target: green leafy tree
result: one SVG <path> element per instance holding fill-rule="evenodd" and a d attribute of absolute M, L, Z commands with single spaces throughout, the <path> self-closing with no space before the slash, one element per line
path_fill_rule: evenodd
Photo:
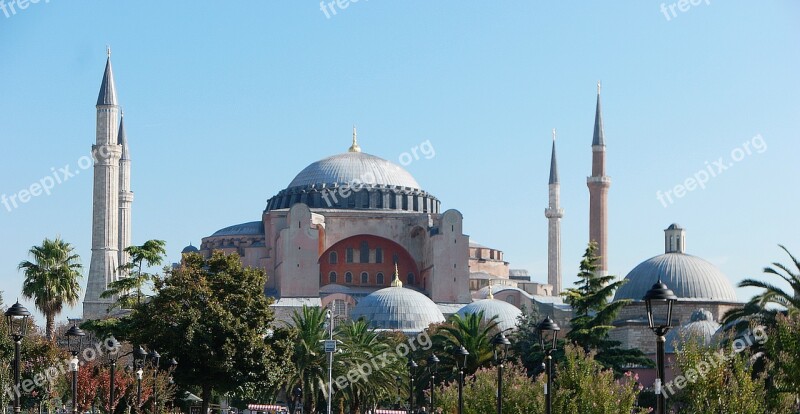
<path fill-rule="evenodd" d="M 125 309 L 130 309 L 141 304 L 143 295 L 142 289 L 150 282 L 154 281 L 158 275 L 145 272 L 144 267 L 160 266 L 163 262 L 166 253 L 164 240 L 147 240 L 142 246 L 130 246 L 124 249 L 130 257 L 130 262 L 119 266 L 119 269 L 125 276 L 109 284 L 108 289 L 101 294 L 101 298 L 118 298 L 115 306 Z"/>
<path fill-rule="evenodd" d="M 491 340 L 499 333 L 497 316 L 493 316 L 488 321 L 484 321 L 484 314 L 482 310 L 477 313 L 463 315 L 455 314 L 450 317 L 447 323 L 440 325 L 432 338 L 435 345 L 434 350 L 441 361 L 440 365 L 443 372 L 454 372 L 446 378 L 456 378 L 454 373 L 456 364 L 451 352 L 462 345 L 469 353 L 464 371 L 467 376 L 481 368 L 492 364 L 494 347 Z"/>
<path fill-rule="evenodd" d="M 735 414 L 760 414 L 765 412 L 766 395 L 764 378 L 754 372 L 749 361 L 750 353 L 746 351 L 737 353 L 732 350 L 720 350 L 715 347 L 704 345 L 698 340 L 682 341 L 682 346 L 675 355 L 679 376 L 666 384 L 664 388 L 670 394 L 675 390 L 675 397 L 670 397 L 668 403 L 679 412 L 698 414 L 714 414 L 718 413 Z"/>
<path fill-rule="evenodd" d="M 524 367 L 513 363 L 506 363 L 504 370 L 503 395 L 503 414 L 540 413 L 544 412 L 544 390 L 541 382 L 534 382 L 528 377 Z M 473 375 L 466 376 L 464 390 L 464 414 L 484 414 L 496 412 L 497 372 L 495 368 L 479 368 Z M 450 382 L 437 389 L 436 402 L 438 412 L 445 413 L 456 413 L 458 401 L 458 382 Z"/>
<path fill-rule="evenodd" d="M 319 307 L 309 307 L 304 304 L 301 310 L 293 312 L 291 328 L 294 332 L 293 352 L 291 361 L 294 368 L 286 383 L 286 388 L 291 391 L 299 385 L 303 391 L 303 407 L 315 407 L 320 393 L 326 393 L 327 367 L 325 360 L 325 354 L 322 349 L 320 342 L 327 338 L 325 329 L 326 323 L 326 310 Z"/>
<path fill-rule="evenodd" d="M 54 340 L 55 317 L 62 312 L 64 306 L 74 306 L 79 302 L 81 270 L 80 257 L 74 252 L 74 248 L 68 243 L 57 237 L 53 240 L 45 238 L 41 246 L 34 246 L 28 251 L 33 261 L 22 261 L 17 268 L 22 269 L 25 276 L 22 291 L 23 297 L 34 300 L 35 307 L 44 314 L 46 321 L 46 338 Z"/>
<path fill-rule="evenodd" d="M 511 342 L 511 353 L 517 358 L 527 371 L 529 376 L 533 377 L 543 371 L 542 364 L 544 361 L 544 354 L 541 349 L 539 335 L 537 328 L 541 320 L 540 314 L 534 306 L 529 311 L 524 305 L 517 326 L 517 330 L 512 333 L 509 338 Z M 563 340 L 559 339 L 560 345 L 553 356 L 554 359 L 559 360 L 563 359 Z"/>
<path fill-rule="evenodd" d="M 575 316 L 570 321 L 571 330 L 566 336 L 567 340 L 581 347 L 586 352 L 592 351 L 596 352 L 596 360 L 606 367 L 613 369 L 617 377 L 623 373 L 625 367 L 632 364 L 647 366 L 652 366 L 653 362 L 637 349 L 626 349 L 620 348 L 621 342 L 610 339 L 608 334 L 614 328 L 612 324 L 621 309 L 628 304 L 630 300 L 609 301 L 615 292 L 625 281 L 613 282 L 616 276 L 610 275 L 604 276 L 596 272 L 599 268 L 596 242 L 591 242 L 585 251 L 578 276 L 579 280 L 575 282 L 576 287 L 567 289 L 563 294 L 567 303 L 571 305 Z"/>
<path fill-rule="evenodd" d="M 180 362 L 174 374 L 177 383 L 196 386 L 201 390 L 203 400 L 201 412 L 206 412 L 214 392 L 228 393 L 249 382 L 265 382 L 276 384 L 288 374 L 291 349 L 287 341 L 279 341 L 269 335 L 274 331 L 271 301 L 262 292 L 267 277 L 260 269 L 244 268 L 238 255 L 216 252 L 207 260 L 198 254 L 187 254 L 181 267 L 169 270 L 163 279 L 157 277 L 154 282 L 155 293 L 151 300 L 134 306 L 130 317 L 129 340 L 156 349 L 165 357 L 174 357 Z"/>
<path fill-rule="evenodd" d="M 766 360 L 766 380 L 769 412 L 779 412 L 800 411 L 800 354 L 800 315 L 794 314 L 792 315 L 777 315 L 775 327 L 768 331 L 769 334 L 761 349 Z"/>

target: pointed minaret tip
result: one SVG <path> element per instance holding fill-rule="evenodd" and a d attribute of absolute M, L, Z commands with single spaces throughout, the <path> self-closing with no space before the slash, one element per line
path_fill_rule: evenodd
<path fill-rule="evenodd" d="M 129 160 L 129 153 L 127 139 L 124 124 L 124 112 L 120 119 L 119 126 L 117 144 L 122 146 L 121 160 Z"/>
<path fill-rule="evenodd" d="M 357 141 L 357 132 L 356 127 L 357 126 L 353 125 L 352 140 L 352 144 L 348 151 L 351 152 L 356 152 L 360 153 L 361 149 Z"/>
<path fill-rule="evenodd" d="M 598 87 L 597 97 L 596 110 L 594 130 L 593 137 L 592 146 L 605 146 L 603 125 L 602 116 L 600 94 L 601 88 L 601 84 L 598 80 L 597 89 Z"/>
<path fill-rule="evenodd" d="M 117 99 L 111 63 L 110 59 L 111 53 L 110 47 L 107 47 L 107 60 L 103 77 L 96 105 L 117 105 Z"/>
<path fill-rule="evenodd" d="M 403 284 L 399 277 L 398 265 L 395 262 L 395 269 L 394 276 L 393 280 L 391 284 L 392 287 L 398 287 L 402 288 Z"/>
<path fill-rule="evenodd" d="M 556 157 L 556 131 L 555 127 L 552 131 L 553 136 L 553 140 L 551 158 L 551 164 L 549 180 L 549 184 L 558 184 L 557 160 Z"/>
<path fill-rule="evenodd" d="M 601 91 L 601 81 L 598 81 L 597 84 L 597 94 L 600 95 Z"/>

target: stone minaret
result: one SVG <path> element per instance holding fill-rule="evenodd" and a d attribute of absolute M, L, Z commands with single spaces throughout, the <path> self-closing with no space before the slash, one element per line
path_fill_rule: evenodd
<path fill-rule="evenodd" d="M 560 186 L 558 178 L 555 141 L 556 137 L 556 130 L 553 128 L 553 140 L 550 171 L 549 182 L 549 202 L 548 207 L 545 211 L 545 215 L 548 220 L 548 282 L 553 288 L 552 295 L 557 296 L 561 293 L 562 289 L 561 258 L 561 241 L 560 222 L 565 211 L 560 207 Z"/>
<path fill-rule="evenodd" d="M 119 110 L 113 76 L 109 49 L 108 56 L 96 106 L 96 144 L 91 147 L 95 159 L 93 193 L 92 252 L 87 286 L 84 302 L 84 319 L 95 319 L 104 317 L 113 299 L 99 298 L 110 282 L 117 280 L 119 257 L 119 186 L 120 182 L 119 171 L 122 148 L 118 143 L 118 134 Z"/>
<path fill-rule="evenodd" d="M 118 139 L 117 143 L 121 146 L 122 151 L 119 166 L 119 240 L 118 244 L 119 252 L 118 264 L 123 265 L 129 262 L 129 255 L 123 250 L 131 245 L 131 207 L 134 197 L 133 193 L 130 189 L 130 172 L 131 162 L 130 157 L 124 124 L 124 112 L 120 118 Z"/>
<path fill-rule="evenodd" d="M 596 112 L 592 145 L 592 175 L 586 179 L 590 194 L 590 210 L 589 237 L 590 241 L 595 241 L 598 245 L 597 253 L 600 257 L 600 265 L 598 272 L 602 275 L 608 275 L 608 257 L 607 200 L 608 190 L 611 184 L 611 178 L 606 176 L 605 157 L 605 145 L 600 96 L 601 85 L 598 81 L 597 90 Z"/>

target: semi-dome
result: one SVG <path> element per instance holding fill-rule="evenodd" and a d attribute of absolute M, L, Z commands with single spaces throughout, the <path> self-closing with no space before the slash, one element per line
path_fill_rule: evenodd
<path fill-rule="evenodd" d="M 370 327 L 375 329 L 394 330 L 409 332 L 421 332 L 431 324 L 444 322 L 445 318 L 435 303 L 425 295 L 412 289 L 403 288 L 396 277 L 393 286 L 375 291 L 359 301 L 350 314 L 353 321 L 361 318 L 370 323 Z"/>
<path fill-rule="evenodd" d="M 733 286 L 725 275 L 713 265 L 704 259 L 685 253 L 685 230 L 676 224 L 665 230 L 666 236 L 666 253 L 649 259 L 641 263 L 631 270 L 625 278 L 627 282 L 616 291 L 615 299 L 623 299 L 642 300 L 648 290 L 660 279 L 672 290 L 679 300 L 697 300 L 727 302 L 736 302 L 737 298 Z"/>
<path fill-rule="evenodd" d="M 690 322 L 680 327 L 669 332 L 665 338 L 665 351 L 669 353 L 674 353 L 676 347 L 679 347 L 681 341 L 693 340 L 705 345 L 711 344 L 717 331 L 720 329 L 720 324 L 715 322 L 711 312 L 702 308 L 693 312 L 690 318 Z"/>
<path fill-rule="evenodd" d="M 473 302 L 461 308 L 457 314 L 463 317 L 469 314 L 477 314 L 483 311 L 483 320 L 487 321 L 496 316 L 496 320 L 498 327 L 501 331 L 505 331 L 515 329 L 517 325 L 519 316 L 522 314 L 521 310 L 515 306 L 507 302 L 492 298 L 490 299 L 484 299 Z"/>

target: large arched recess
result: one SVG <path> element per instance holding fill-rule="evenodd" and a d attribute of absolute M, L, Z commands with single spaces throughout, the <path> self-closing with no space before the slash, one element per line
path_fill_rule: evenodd
<path fill-rule="evenodd" d="M 372 235 L 365 235 L 352 236 L 340 241 L 329 248 L 320 256 L 320 287 L 333 283 L 345 286 L 354 287 L 382 288 L 390 286 L 395 270 L 395 261 L 396 259 L 400 279 L 406 286 L 421 287 L 422 283 L 418 268 L 414 260 L 407 250 L 397 243 L 388 239 Z M 361 253 L 364 242 L 369 250 L 369 256 L 367 262 L 362 262 Z M 348 248 L 352 249 L 352 262 L 348 262 L 348 256 L 347 252 Z M 367 283 L 362 283 L 362 273 L 367 273 Z M 345 275 L 349 272 L 352 276 L 352 281 L 347 281 Z M 332 282 L 332 272 L 335 272 L 335 282 Z M 379 274 L 383 275 L 382 284 L 379 278 Z M 335 260 L 331 259 L 334 252 Z M 383 259 L 378 263 L 379 256 Z M 378 255 L 378 249 L 382 251 Z"/>

